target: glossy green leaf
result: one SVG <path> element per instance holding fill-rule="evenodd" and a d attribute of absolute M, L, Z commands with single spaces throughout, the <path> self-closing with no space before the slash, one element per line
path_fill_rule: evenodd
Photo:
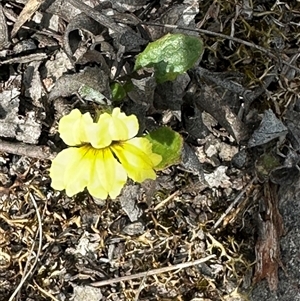
<path fill-rule="evenodd" d="M 167 127 L 162 127 L 158 129 L 149 133 L 146 137 L 152 144 L 152 152 L 162 156 L 162 161 L 154 168 L 157 170 L 161 170 L 169 166 L 180 163 L 181 159 L 181 152 L 183 145 L 183 139 L 178 133 Z"/>
<path fill-rule="evenodd" d="M 192 67 L 200 57 L 203 52 L 203 44 L 201 39 L 194 36 L 190 36 L 182 34 L 168 34 L 154 42 L 148 44 L 145 50 L 136 57 L 135 70 L 145 67 L 154 67 L 156 79 L 158 83 L 175 80 L 178 75 L 182 74 Z"/>
<path fill-rule="evenodd" d="M 126 92 L 123 86 L 119 83 L 116 82 L 111 84 L 111 88 L 112 98 L 113 100 L 118 102 L 123 100 L 126 96 Z"/>

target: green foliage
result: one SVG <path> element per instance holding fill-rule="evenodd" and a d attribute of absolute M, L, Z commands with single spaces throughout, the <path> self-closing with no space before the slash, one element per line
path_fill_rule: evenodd
<path fill-rule="evenodd" d="M 182 74 L 192 67 L 200 57 L 203 52 L 203 44 L 201 39 L 194 36 L 190 36 L 182 34 L 168 34 L 154 42 L 148 44 L 145 50 L 136 57 L 135 70 L 145 67 L 154 67 L 156 79 L 158 83 L 175 80 L 178 75 Z"/>
<path fill-rule="evenodd" d="M 264 181 L 267 179 L 271 171 L 275 168 L 281 166 L 278 156 L 273 154 L 274 153 L 265 153 L 259 157 L 255 163 L 255 167 L 257 176 L 258 176 L 259 180 Z"/>
<path fill-rule="evenodd" d="M 126 96 L 126 92 L 123 86 L 120 84 L 116 82 L 114 83 L 112 83 L 111 86 L 112 99 L 117 102 L 122 101 Z"/>
<path fill-rule="evenodd" d="M 112 99 L 116 102 L 120 102 L 121 101 L 126 97 L 127 93 L 131 91 L 134 87 L 133 83 L 129 80 L 123 85 L 117 82 L 112 83 L 110 86 L 112 95 Z"/>
<path fill-rule="evenodd" d="M 183 139 L 178 133 L 167 127 L 162 127 L 158 129 L 149 133 L 146 137 L 152 144 L 152 150 L 153 152 L 162 156 L 162 161 L 154 168 L 157 170 L 161 170 L 169 166 L 180 163 L 181 157 L 181 152 L 183 145 Z"/>

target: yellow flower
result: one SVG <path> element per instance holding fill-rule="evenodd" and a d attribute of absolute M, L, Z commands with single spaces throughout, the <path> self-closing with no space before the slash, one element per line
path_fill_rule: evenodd
<path fill-rule="evenodd" d="M 152 145 L 146 138 L 140 137 L 135 137 L 139 127 L 137 118 L 133 115 L 127 116 L 121 112 L 119 108 L 114 108 L 112 114 L 105 113 L 101 114 L 97 122 L 94 122 L 89 113 L 81 114 L 78 109 L 72 110 L 70 114 L 62 117 L 59 123 L 59 131 L 61 139 L 70 147 L 61 151 L 53 161 L 50 169 L 51 185 L 54 189 L 61 190 L 65 189 L 68 196 L 72 196 L 82 191 L 86 187 L 91 195 L 97 198 L 106 199 L 108 195 L 112 198 L 116 198 L 120 193 L 122 188 L 126 182 L 128 177 L 137 182 L 141 182 L 147 179 L 156 179 L 156 174 L 154 168 L 161 160 L 161 156 L 152 152 Z"/>

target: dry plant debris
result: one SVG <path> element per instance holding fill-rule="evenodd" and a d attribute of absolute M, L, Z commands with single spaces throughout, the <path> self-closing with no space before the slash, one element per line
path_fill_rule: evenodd
<path fill-rule="evenodd" d="M 0 4 L 0 158 L 0 301 L 75 300 L 177 300 L 184 301 L 249 300 L 252 286 L 265 278 L 274 292 L 279 285 L 278 268 L 284 268 L 279 245 L 284 228 L 278 205 L 277 190 L 299 177 L 300 118 L 299 79 L 299 1 L 210 1 L 182 0 L 173 1 L 121 0 L 113 1 L 91 0 L 3 0 Z M 128 115 L 135 114 L 139 120 L 140 134 L 165 125 L 178 132 L 184 139 L 182 162 L 158 173 L 157 179 L 139 184 L 130 181 L 115 201 L 94 199 L 85 191 L 72 198 L 51 189 L 49 174 L 50 160 L 65 147 L 58 135 L 57 126 L 60 118 L 76 108 L 92 114 L 112 104 L 119 106 Z M 135 58 L 147 45 L 168 33 L 177 33 L 200 36 L 205 46 L 202 58 L 194 67 L 170 82 L 156 83 L 151 68 L 134 71 Z M 111 87 L 117 84 L 123 87 L 123 100 L 113 101 Z"/>

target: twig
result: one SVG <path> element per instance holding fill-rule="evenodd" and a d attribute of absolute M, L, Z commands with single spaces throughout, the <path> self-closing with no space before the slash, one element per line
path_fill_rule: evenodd
<path fill-rule="evenodd" d="M 35 285 L 38 289 L 39 291 L 40 289 L 41 293 L 48 297 L 52 300 L 55 301 L 59 301 L 58 299 L 53 296 L 53 295 L 49 293 L 38 285 L 36 282 L 36 281 L 33 280 L 33 281 Z"/>
<path fill-rule="evenodd" d="M 146 279 L 146 275 L 145 275 L 142 280 L 137 291 L 134 301 L 138 301 L 139 297 L 139 296 L 141 292 L 144 287 L 144 284 Z"/>
<path fill-rule="evenodd" d="M 46 146 L 39 146 L 26 144 L 18 142 L 10 142 L 2 140 L 0 140 L 0 151 L 3 152 L 19 155 L 31 157 L 44 160 L 47 159 L 51 160 L 55 157 L 55 153 L 51 152 L 50 148 Z"/>
<path fill-rule="evenodd" d="M 176 196 L 178 195 L 180 191 L 178 191 L 180 190 L 176 191 L 172 194 L 170 195 L 162 201 L 157 205 L 155 207 L 153 210 L 156 211 L 162 207 Z"/>
<path fill-rule="evenodd" d="M 29 194 L 30 198 L 35 208 L 37 218 L 38 222 L 38 230 L 39 240 L 38 249 L 36 254 L 35 259 L 29 271 L 24 276 L 21 280 L 19 284 L 13 293 L 10 297 L 8 301 L 12 301 L 18 293 L 27 279 L 31 274 L 37 263 L 41 252 L 42 246 L 42 234 L 43 236 L 42 229 L 42 222 L 38 207 L 36 202 L 32 194 L 30 192 Z M 32 255 L 35 243 L 34 241 L 31 250 L 31 255 Z M 28 257 L 29 259 L 30 257 L 30 256 Z"/>
<path fill-rule="evenodd" d="M 256 178 L 254 177 L 246 186 L 237 196 L 234 200 L 214 225 L 212 228 L 214 231 L 224 219 L 230 212 L 234 206 L 238 203 L 246 191 L 253 183 Z"/>
<path fill-rule="evenodd" d="M 92 283 L 90 285 L 95 287 L 99 287 L 116 283 L 124 281 L 127 281 L 135 279 L 149 276 L 172 271 L 175 270 L 197 265 L 210 260 L 216 257 L 217 256 L 213 254 L 204 258 L 193 261 L 191 261 L 174 265 L 161 268 L 154 269 L 146 272 L 143 272 L 131 275 L 119 277 L 111 279 L 101 281 Z"/>
<path fill-rule="evenodd" d="M 18 57 L 10 58 L 3 61 L 0 61 L 0 66 L 6 64 L 23 63 L 23 64 L 32 62 L 33 61 L 40 61 L 45 59 L 48 57 L 47 54 L 43 53 L 33 53 L 35 54 L 31 54 Z"/>
<path fill-rule="evenodd" d="M 168 24 L 164 24 L 145 22 L 141 22 L 141 24 L 151 26 L 165 27 L 174 29 L 178 29 L 192 31 L 205 34 L 208 35 L 218 37 L 236 42 L 247 46 L 261 51 L 262 52 L 268 55 L 274 59 L 278 60 L 279 58 L 269 50 L 263 47 L 247 41 L 234 37 L 230 36 L 220 33 L 218 33 L 211 31 L 203 29 L 195 29 L 187 27 L 180 26 Z M 280 60 L 283 64 L 295 70 L 300 73 L 300 68 L 297 67 L 284 60 Z"/>

